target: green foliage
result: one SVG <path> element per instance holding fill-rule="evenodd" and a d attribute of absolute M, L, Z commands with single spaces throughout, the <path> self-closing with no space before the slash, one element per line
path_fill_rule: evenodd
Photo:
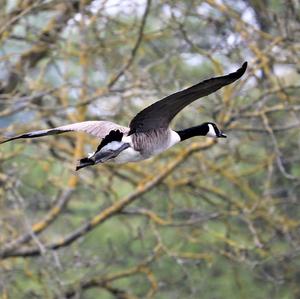
<path fill-rule="evenodd" d="M 241 80 L 213 95 L 195 102 L 180 113 L 172 124 L 173 128 L 183 128 L 213 119 L 229 137 L 216 143 L 198 137 L 179 145 L 151 160 L 125 165 L 100 165 L 75 172 L 75 162 L 99 146 L 99 140 L 77 134 L 68 134 L 0 145 L 0 298 L 101 298 L 105 299 L 146 298 L 164 299 L 189 298 L 213 299 L 264 298 L 292 299 L 300 297 L 299 278 L 299 176 L 299 75 L 296 67 L 299 63 L 296 1 L 285 6 L 279 1 L 192 1 L 147 1 L 146 5 L 140 1 L 7 1 L 1 8 L 0 43 L 0 127 L 3 136 L 90 119 L 108 119 L 126 125 L 139 110 L 162 97 L 207 78 L 232 71 L 246 59 L 250 66 Z"/>

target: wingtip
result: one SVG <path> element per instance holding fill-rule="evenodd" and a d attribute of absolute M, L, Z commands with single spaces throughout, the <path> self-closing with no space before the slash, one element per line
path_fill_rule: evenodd
<path fill-rule="evenodd" d="M 241 69 L 244 73 L 246 71 L 248 64 L 248 63 L 246 60 L 242 65 Z"/>
<path fill-rule="evenodd" d="M 0 145 L 5 143 L 11 140 L 9 139 L 3 139 L 5 140 L 0 140 Z"/>
<path fill-rule="evenodd" d="M 21 138 L 19 136 L 15 136 L 13 137 L 0 140 L 0 145 L 5 143 Z"/>
<path fill-rule="evenodd" d="M 234 73 L 233 73 L 234 75 L 233 76 L 238 79 L 239 78 L 244 75 L 245 72 L 247 68 L 248 64 L 248 63 L 246 60 L 239 69 Z"/>

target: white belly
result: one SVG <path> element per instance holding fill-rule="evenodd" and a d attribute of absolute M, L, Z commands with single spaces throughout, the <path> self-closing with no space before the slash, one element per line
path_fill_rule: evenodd
<path fill-rule="evenodd" d="M 130 162 L 135 162 L 147 159 L 151 157 L 159 154 L 180 141 L 179 135 L 171 129 L 167 139 L 162 142 L 158 143 L 154 138 L 150 136 L 150 140 L 152 138 L 153 143 L 158 145 L 156 146 L 158 147 L 152 146 L 151 150 L 144 150 L 142 154 L 134 149 L 134 147 L 131 136 L 124 136 L 121 142 L 114 141 L 110 143 L 101 149 L 101 151 L 106 149 L 116 149 L 120 147 L 124 143 L 129 143 L 131 147 L 124 150 L 116 157 L 108 161 L 119 164 Z M 147 142 L 144 144 L 147 145 Z"/>
<path fill-rule="evenodd" d="M 130 162 L 135 162 L 147 159 L 141 155 L 138 151 L 136 151 L 131 147 L 130 147 L 121 152 L 118 156 L 110 160 L 109 162 L 113 162 L 117 164 L 120 164 Z"/>

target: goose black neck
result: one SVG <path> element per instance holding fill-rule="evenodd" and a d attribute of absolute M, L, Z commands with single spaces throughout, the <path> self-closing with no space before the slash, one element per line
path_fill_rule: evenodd
<path fill-rule="evenodd" d="M 179 136 L 181 141 L 183 141 L 187 139 L 191 138 L 195 136 L 204 136 L 208 133 L 208 129 L 209 129 L 207 125 L 201 125 L 199 126 L 193 127 L 185 129 L 180 131 L 175 131 L 177 132 Z"/>

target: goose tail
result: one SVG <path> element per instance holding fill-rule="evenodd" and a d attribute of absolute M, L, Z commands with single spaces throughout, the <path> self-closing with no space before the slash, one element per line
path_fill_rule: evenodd
<path fill-rule="evenodd" d="M 95 161 L 93 159 L 89 158 L 85 157 L 87 158 L 84 158 L 80 159 L 76 167 L 76 171 L 80 170 L 82 168 L 96 164 L 95 163 Z"/>

